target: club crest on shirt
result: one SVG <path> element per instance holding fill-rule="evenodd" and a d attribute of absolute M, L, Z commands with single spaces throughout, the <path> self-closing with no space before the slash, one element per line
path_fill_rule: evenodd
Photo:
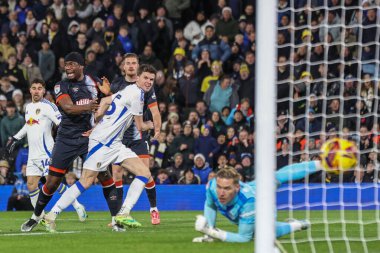
<path fill-rule="evenodd" d="M 74 87 L 72 88 L 73 92 L 78 92 L 79 88 L 78 87 Z"/>
<path fill-rule="evenodd" d="M 60 91 L 60 85 L 55 85 L 54 87 L 54 91 L 57 95 Z"/>
<path fill-rule="evenodd" d="M 40 108 L 36 109 L 36 115 L 38 115 L 39 114 L 41 110 L 39 109 Z"/>

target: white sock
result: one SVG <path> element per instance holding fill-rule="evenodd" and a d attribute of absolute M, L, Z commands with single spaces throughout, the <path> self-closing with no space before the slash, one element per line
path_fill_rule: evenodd
<path fill-rule="evenodd" d="M 136 203 L 145 187 L 145 183 L 136 177 L 132 182 L 128 190 L 127 195 L 119 212 L 119 214 L 125 215 L 129 215 L 130 211 Z"/>
<path fill-rule="evenodd" d="M 33 191 L 29 193 L 29 195 L 33 208 L 35 208 L 38 198 L 40 190 L 39 188 L 38 188 Z M 45 214 L 43 210 L 40 216 L 41 217 L 43 217 Z M 32 219 L 34 219 L 33 216 Z M 36 217 L 35 215 L 34 217 Z"/>
<path fill-rule="evenodd" d="M 52 209 L 51 212 L 52 212 L 58 215 L 59 214 L 70 205 L 80 196 L 81 192 L 77 186 L 78 185 L 74 184 L 62 194 L 60 198 L 56 203 Z"/>
<path fill-rule="evenodd" d="M 115 225 L 116 224 L 115 217 L 116 216 L 112 216 L 112 225 Z"/>
<path fill-rule="evenodd" d="M 150 212 L 156 211 L 157 213 L 158 211 L 157 207 L 151 207 L 150 210 Z"/>
<path fill-rule="evenodd" d="M 76 198 L 72 204 L 72 205 L 76 210 L 79 206 L 80 207 L 81 204 L 77 201 L 77 200 Z"/>

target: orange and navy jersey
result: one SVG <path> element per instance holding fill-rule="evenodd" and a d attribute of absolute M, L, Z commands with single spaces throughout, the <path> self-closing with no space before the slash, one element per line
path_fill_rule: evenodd
<path fill-rule="evenodd" d="M 144 93 L 144 107 L 143 112 L 144 110 L 143 119 L 145 121 L 152 120 L 152 117 L 149 108 L 156 106 L 157 106 L 157 100 L 153 86 L 150 91 Z M 147 138 L 148 132 L 141 132 L 137 130 L 137 128 L 133 122 L 131 126 L 125 131 L 123 139 L 123 144 L 127 145 L 133 141 L 140 140 L 146 140 Z M 129 82 L 124 79 L 124 78 L 120 78 L 111 83 L 111 92 L 114 94 L 119 91 L 132 84 L 135 84 L 135 82 Z"/>
<path fill-rule="evenodd" d="M 61 99 L 65 97 L 70 97 L 74 105 L 82 105 L 89 104 L 91 100 L 98 99 L 98 92 L 96 82 L 102 82 L 97 78 L 92 77 L 85 75 L 83 80 L 79 81 L 74 81 L 67 79 L 61 81 L 57 83 L 54 87 L 54 91 L 57 104 L 62 115 L 62 121 L 58 130 L 58 136 L 62 135 L 67 137 L 76 138 L 82 136 L 82 133 L 87 131 L 91 129 L 93 124 L 93 114 L 90 112 L 83 113 L 79 115 L 69 115 L 64 112 L 59 105 Z"/>

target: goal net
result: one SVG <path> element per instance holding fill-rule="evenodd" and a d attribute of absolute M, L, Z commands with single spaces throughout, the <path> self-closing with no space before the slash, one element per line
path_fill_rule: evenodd
<path fill-rule="evenodd" d="M 379 184 L 379 151 L 380 147 L 379 106 L 380 12 L 379 1 L 343 0 L 279 0 L 277 8 L 278 25 L 277 34 L 277 169 L 288 164 L 317 159 L 321 145 L 330 138 L 339 137 L 355 141 L 360 151 L 358 166 L 348 173 L 337 175 L 322 173 L 313 174 L 303 180 L 289 183 L 280 187 L 277 194 L 278 219 L 293 218 L 310 220 L 312 225 L 307 231 L 280 238 L 280 242 L 288 252 L 380 252 L 378 243 L 380 239 Z"/>

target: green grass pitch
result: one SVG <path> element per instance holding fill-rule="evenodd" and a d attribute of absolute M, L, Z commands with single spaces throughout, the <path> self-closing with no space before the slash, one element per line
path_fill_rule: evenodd
<path fill-rule="evenodd" d="M 205 244 L 191 243 L 192 238 L 201 235 L 194 228 L 195 215 L 201 212 L 181 211 L 177 212 L 161 212 L 161 225 L 156 226 L 150 225 L 150 217 L 148 212 L 133 212 L 134 217 L 144 225 L 140 229 L 129 229 L 124 233 L 112 232 L 107 226 L 110 220 L 109 213 L 105 212 L 90 212 L 88 220 L 81 224 L 77 219 L 76 213 L 70 212 L 63 213 L 57 221 L 57 234 L 50 234 L 45 232 L 42 226 L 37 226 L 32 233 L 22 234 L 19 229 L 22 223 L 30 216 L 31 212 L 0 212 L 0 252 L 24 253 L 45 252 L 53 253 L 58 252 L 75 252 L 106 253 L 127 252 L 150 253 L 215 252 L 219 253 L 228 252 L 253 252 L 254 246 L 253 242 L 240 244 L 218 242 Z M 334 237 L 342 237 L 342 231 L 346 231 L 349 238 L 358 239 L 362 236 L 368 239 L 366 243 L 369 252 L 380 252 L 379 240 L 380 226 L 374 221 L 376 213 L 372 211 L 363 211 L 363 221 L 372 221 L 362 227 L 356 224 L 359 215 L 357 211 L 345 211 L 345 220 L 352 221 L 347 224 L 345 228 L 339 222 L 327 225 L 323 221 L 323 211 L 312 211 L 310 217 L 313 228 L 309 231 L 301 231 L 291 236 L 281 237 L 282 246 L 289 252 L 312 252 L 310 240 L 313 238 L 318 240 L 313 243 L 317 252 L 331 252 L 326 240 L 327 236 Z M 334 252 L 348 252 L 348 246 L 352 252 L 365 252 L 361 241 L 350 240 L 349 246 L 343 241 L 332 241 L 332 248 Z M 219 228 L 231 231 L 236 231 L 237 227 L 219 216 L 217 224 Z M 328 211 L 325 218 L 332 221 L 338 221 L 341 213 L 334 211 Z M 278 212 L 278 220 L 284 220 L 290 214 L 287 212 Z M 305 211 L 293 212 L 294 217 L 304 218 Z M 297 240 L 297 244 L 290 243 L 293 239 Z"/>

